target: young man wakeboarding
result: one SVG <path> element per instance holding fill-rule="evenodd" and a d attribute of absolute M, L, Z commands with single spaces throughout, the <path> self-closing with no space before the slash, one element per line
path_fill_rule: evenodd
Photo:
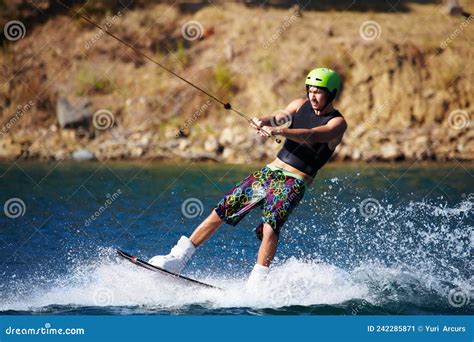
<path fill-rule="evenodd" d="M 206 241 L 224 222 L 235 226 L 252 209 L 258 205 L 262 210 L 261 224 L 257 227 L 256 232 L 261 242 L 256 263 L 249 277 L 249 284 L 261 282 L 268 273 L 270 264 L 275 255 L 281 228 L 293 210 L 304 196 L 306 187 L 310 186 L 317 172 L 330 158 L 347 128 L 347 124 L 341 113 L 334 109 L 332 102 L 341 90 L 341 78 L 335 71 L 325 68 L 311 70 L 306 79 L 307 98 L 294 99 L 287 107 L 284 114 L 252 120 L 257 132 L 264 136 L 262 129 L 273 136 L 282 136 L 287 139 L 275 159 L 260 170 L 253 173 L 227 192 L 211 213 L 194 231 L 189 238 L 182 236 L 168 255 L 155 256 L 149 260 L 151 264 L 179 274 L 193 254 L 196 248 Z M 291 119 L 291 125 L 287 128 L 280 127 L 287 119 Z"/>

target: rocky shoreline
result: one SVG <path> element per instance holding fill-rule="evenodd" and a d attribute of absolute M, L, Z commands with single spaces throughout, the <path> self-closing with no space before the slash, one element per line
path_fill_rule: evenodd
<path fill-rule="evenodd" d="M 48 129 L 40 128 L 32 132 L 17 132 L 13 135 L 7 135 L 0 139 L 0 159 L 7 160 L 148 160 L 176 160 L 209 161 L 232 163 L 247 163 L 272 159 L 276 154 L 281 146 L 274 142 L 258 136 L 245 127 L 237 126 L 224 128 L 219 135 L 210 135 L 206 137 L 175 137 L 172 129 L 164 137 L 153 132 L 135 132 L 130 134 L 118 128 L 112 128 L 107 132 L 97 132 L 92 136 L 82 136 L 76 129 L 61 129 L 55 124 Z M 333 161 L 373 161 L 390 162 L 413 161 L 474 161 L 474 131 L 470 130 L 463 134 L 455 130 L 447 130 L 436 126 L 431 129 L 424 127 L 401 131 L 385 131 L 374 129 L 357 138 L 351 136 L 350 130 L 336 150 Z"/>
<path fill-rule="evenodd" d="M 337 161 L 474 161 L 474 132 L 471 127 L 474 110 L 473 74 L 466 71 L 466 61 L 472 60 L 474 52 L 464 40 L 472 38 L 472 31 L 466 30 L 474 17 L 447 17 L 432 4 L 412 6 L 409 13 L 374 13 L 369 16 L 365 13 L 302 11 L 292 8 L 266 9 L 228 3 L 217 6 L 205 6 L 194 13 L 181 12 L 179 7 L 151 3 L 123 13 L 97 13 L 96 21 L 112 25 L 111 30 L 127 40 L 138 42 L 139 50 L 153 57 L 250 116 L 269 116 L 273 111 L 284 108 L 293 99 L 304 96 L 304 78 L 309 70 L 319 64 L 338 70 L 344 80 L 344 87 L 334 106 L 345 116 L 349 127 L 333 158 Z M 65 15 L 53 15 L 27 32 L 25 36 L 2 46 L 0 74 L 5 81 L 0 88 L 0 160 L 183 160 L 246 163 L 273 159 L 281 146 L 258 136 L 243 119 L 226 111 L 217 103 L 128 50 L 89 25 Z M 202 37 L 193 41 L 181 32 L 188 22 L 200 22 Z M 312 27 L 315 22 L 329 29 L 315 30 L 313 38 L 299 28 Z M 374 23 L 377 35 L 368 38 L 361 28 Z M 150 30 L 149 25 L 164 12 L 168 13 L 156 30 Z M 311 59 L 301 52 L 301 45 L 311 52 Z M 466 2 L 466 10 L 472 12 L 473 7 Z M 407 24 L 399 25 L 401 17 Z"/>

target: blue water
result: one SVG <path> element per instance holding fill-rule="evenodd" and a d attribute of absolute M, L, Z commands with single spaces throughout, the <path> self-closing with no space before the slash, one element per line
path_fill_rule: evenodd
<path fill-rule="evenodd" d="M 259 243 L 253 230 L 259 223 L 258 209 L 245 218 L 238 227 L 222 226 L 208 242 L 200 247 L 184 274 L 221 287 L 223 291 L 188 286 L 137 267 L 115 256 L 115 248 L 121 248 L 145 259 L 168 251 L 181 235 L 190 235 L 193 229 L 212 209 L 224 192 L 261 165 L 245 166 L 188 163 L 183 165 L 152 163 L 95 162 L 91 163 L 59 163 L 19 162 L 0 164 L 0 306 L 0 314 L 257 314 L 346 314 L 472 314 L 472 266 L 474 182 L 474 166 L 468 164 L 386 165 L 370 164 L 328 165 L 319 175 L 283 229 L 276 259 L 264 288 L 244 290 L 245 280 L 254 264 Z"/>

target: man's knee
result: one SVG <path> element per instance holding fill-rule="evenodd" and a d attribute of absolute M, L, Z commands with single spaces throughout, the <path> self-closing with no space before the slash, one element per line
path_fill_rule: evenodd
<path fill-rule="evenodd" d="M 216 223 L 220 225 L 224 223 L 224 222 L 217 213 L 215 209 L 214 209 L 208 217 L 211 221 Z"/>
<path fill-rule="evenodd" d="M 278 240 L 278 236 L 274 230 L 269 224 L 265 223 L 263 226 L 263 239 L 268 240 Z"/>

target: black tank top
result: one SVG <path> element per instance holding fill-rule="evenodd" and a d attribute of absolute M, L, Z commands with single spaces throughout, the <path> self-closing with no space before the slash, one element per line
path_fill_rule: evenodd
<path fill-rule="evenodd" d="M 301 144 L 287 138 L 277 156 L 279 159 L 305 173 L 314 177 L 319 169 L 330 159 L 334 151 L 329 148 L 327 143 L 319 142 L 312 144 Z M 316 115 L 308 99 L 294 115 L 292 122 L 289 128 L 312 128 L 324 125 L 330 120 L 336 117 L 342 117 L 341 113 L 336 110 L 324 115 Z"/>

